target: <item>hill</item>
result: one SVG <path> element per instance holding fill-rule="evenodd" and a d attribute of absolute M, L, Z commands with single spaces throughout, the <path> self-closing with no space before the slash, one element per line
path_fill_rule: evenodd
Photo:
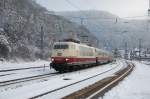
<path fill-rule="evenodd" d="M 63 16 L 73 22 L 76 22 L 77 24 L 81 24 L 81 19 L 83 24 L 83 25 L 90 30 L 90 32 L 96 36 L 99 40 L 102 46 L 103 47 L 109 49 L 120 48 L 124 48 L 126 42 L 128 43 L 128 47 L 130 48 L 134 48 L 138 46 L 139 39 L 142 39 L 142 45 L 143 47 L 148 46 L 150 46 L 149 41 L 150 43 L 150 30 L 148 29 L 149 25 L 148 24 L 148 20 L 132 20 L 119 18 L 119 17 L 108 12 L 102 11 L 88 10 L 90 11 L 82 11 L 64 12 L 56 12 L 57 15 L 59 15 Z"/>
<path fill-rule="evenodd" d="M 96 39 L 86 28 L 75 23 L 70 21 L 63 17 L 58 15 L 54 15 L 54 12 L 49 11 L 43 7 L 42 7 L 33 0 L 1 0 L 0 3 L 0 57 L 12 59 L 13 58 L 32 59 L 38 58 L 42 57 L 41 53 L 43 54 L 44 58 L 48 58 L 49 57 L 52 46 L 53 41 L 58 41 L 67 35 L 67 36 L 71 34 L 71 33 L 75 33 L 79 35 L 88 35 L 92 39 L 90 40 Z M 42 41 L 41 37 L 42 38 L 44 39 Z"/>

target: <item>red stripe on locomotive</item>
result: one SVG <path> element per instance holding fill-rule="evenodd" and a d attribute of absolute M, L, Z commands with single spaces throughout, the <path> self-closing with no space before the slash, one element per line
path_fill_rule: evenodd
<path fill-rule="evenodd" d="M 52 57 L 52 62 L 55 63 L 65 63 L 63 62 L 69 63 L 71 63 L 74 62 L 72 63 L 77 62 L 96 62 L 96 58 L 73 58 L 59 57 Z"/>

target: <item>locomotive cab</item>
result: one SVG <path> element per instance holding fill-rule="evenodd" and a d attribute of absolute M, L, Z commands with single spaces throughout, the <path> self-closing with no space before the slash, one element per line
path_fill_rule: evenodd
<path fill-rule="evenodd" d="M 53 49 L 52 53 L 52 57 L 72 57 L 76 56 L 76 53 L 74 53 L 75 48 L 76 50 L 75 44 L 74 44 L 70 42 L 57 42 L 59 43 L 55 43 Z"/>
<path fill-rule="evenodd" d="M 77 56 L 77 54 L 75 50 L 76 50 L 76 48 L 75 43 L 69 42 L 56 42 L 54 45 L 51 58 L 52 64 L 53 65 L 57 65 L 55 64 L 62 65 L 72 62 L 70 61 L 73 61 L 73 58 Z"/>

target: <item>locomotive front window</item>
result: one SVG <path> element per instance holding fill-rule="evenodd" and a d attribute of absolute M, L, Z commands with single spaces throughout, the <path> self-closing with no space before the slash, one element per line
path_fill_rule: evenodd
<path fill-rule="evenodd" d="M 54 49 L 68 49 L 70 47 L 66 44 L 61 44 L 57 45 L 54 45 Z"/>

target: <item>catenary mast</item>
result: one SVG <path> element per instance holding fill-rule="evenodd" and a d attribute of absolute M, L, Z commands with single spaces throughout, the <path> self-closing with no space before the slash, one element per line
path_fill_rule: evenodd
<path fill-rule="evenodd" d="M 149 1 L 149 5 L 148 12 L 148 16 L 150 16 L 150 0 Z"/>

